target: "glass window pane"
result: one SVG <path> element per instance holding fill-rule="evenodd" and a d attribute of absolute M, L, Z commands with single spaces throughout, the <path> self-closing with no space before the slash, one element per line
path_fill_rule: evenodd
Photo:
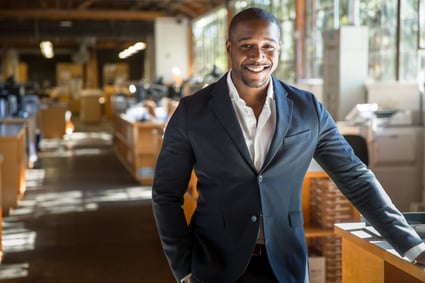
<path fill-rule="evenodd" d="M 415 81 L 418 79 L 417 76 L 418 71 L 417 67 L 418 61 L 416 54 L 418 43 L 418 14 L 417 10 L 418 6 L 418 0 L 406 0 L 400 2 L 401 6 L 400 37 L 400 80 L 411 81 Z"/>
<path fill-rule="evenodd" d="M 369 78 L 376 80 L 396 80 L 397 54 L 397 0 L 359 0 L 359 10 L 360 24 L 368 27 L 369 31 Z M 349 10 L 350 1 L 346 0 L 342 1 L 326 0 L 307 0 L 306 23 L 306 72 L 307 78 L 320 78 L 323 76 L 322 71 L 322 63 L 323 52 L 321 32 L 327 29 L 332 29 L 336 27 L 336 22 L 340 25 L 346 25 L 351 24 Z M 411 45 L 413 38 L 413 34 L 407 39 L 410 43 L 406 43 L 405 53 L 416 51 L 411 49 Z M 415 32 L 411 29 L 412 16 L 406 16 L 406 29 L 410 23 L 411 34 Z M 410 0 L 403 6 L 411 6 L 416 0 Z M 405 66 L 410 66 L 409 60 L 405 59 Z M 340 19 L 335 21 L 336 14 Z M 339 7 L 335 7 L 335 3 L 339 3 Z M 405 12 L 409 15 L 409 10 Z"/>
<path fill-rule="evenodd" d="M 213 71 L 214 67 L 218 73 L 224 73 L 227 69 L 227 57 L 225 43 L 227 37 L 226 33 L 227 17 L 227 8 L 221 8 L 215 11 L 214 11 L 207 15 L 193 21 L 192 28 L 193 52 L 193 60 L 194 74 L 203 78 Z"/>

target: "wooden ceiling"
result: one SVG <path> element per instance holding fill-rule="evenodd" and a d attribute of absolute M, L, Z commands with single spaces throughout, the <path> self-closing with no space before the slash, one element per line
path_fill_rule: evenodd
<path fill-rule="evenodd" d="M 147 36 L 153 33 L 153 21 L 159 17 L 172 17 L 193 19 L 223 4 L 224 0 L 0 0 L 0 47 L 30 47 L 38 44 L 40 40 L 50 39 L 57 45 L 66 45 L 81 41 L 94 42 L 98 45 L 119 45 L 132 41 L 145 40 Z"/>

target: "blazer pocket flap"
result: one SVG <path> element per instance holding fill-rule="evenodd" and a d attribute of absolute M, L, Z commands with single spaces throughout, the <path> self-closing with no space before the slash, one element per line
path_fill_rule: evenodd
<path fill-rule="evenodd" d="M 283 144 L 286 145 L 296 143 L 302 141 L 306 141 L 310 140 L 311 135 L 311 131 L 309 130 L 307 130 L 307 131 L 295 134 L 295 135 L 288 136 L 284 138 Z"/>
<path fill-rule="evenodd" d="M 289 217 L 289 223 L 292 228 L 300 227 L 304 225 L 303 220 L 302 212 L 300 211 L 291 211 L 293 212 L 289 212 L 288 219 Z"/>

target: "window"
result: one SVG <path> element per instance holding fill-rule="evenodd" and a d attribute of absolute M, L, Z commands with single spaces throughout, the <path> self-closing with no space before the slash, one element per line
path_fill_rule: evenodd
<path fill-rule="evenodd" d="M 400 2 L 401 11 L 400 16 L 400 34 L 399 47 L 400 51 L 399 66 L 399 80 L 411 81 L 424 80 L 418 77 L 418 57 L 416 56 L 417 52 L 418 44 L 418 21 L 419 17 L 418 12 L 418 0 L 405 0 Z M 425 7 L 422 7 L 423 10 Z"/>
<path fill-rule="evenodd" d="M 377 81 L 400 80 L 417 80 L 418 66 L 417 46 L 418 35 L 418 0 L 412 0 L 400 1 L 400 7 L 397 0 L 358 0 L 358 10 L 359 24 L 368 27 L 369 37 L 369 78 Z M 306 73 L 307 78 L 322 78 L 322 58 L 323 54 L 321 33 L 323 30 L 337 28 L 341 25 L 353 24 L 350 20 L 353 12 L 351 4 L 356 1 L 341 0 L 339 6 L 335 7 L 335 0 L 307 0 L 306 22 Z M 397 29 L 399 25 L 400 31 L 398 35 Z"/>
<path fill-rule="evenodd" d="M 337 28 L 343 25 L 353 24 L 353 14 L 357 23 L 368 27 L 369 41 L 369 78 L 378 81 L 387 81 L 400 80 L 409 81 L 416 80 L 425 81 L 425 40 L 418 36 L 419 31 L 425 35 L 425 15 L 422 19 L 423 29 L 419 30 L 418 23 L 419 19 L 418 6 L 420 1 L 425 6 L 425 0 L 407 0 L 403 1 L 393 0 L 305 0 L 305 14 L 296 15 L 296 0 L 236 0 L 229 2 L 229 7 L 236 13 L 248 7 L 255 6 L 263 8 L 274 14 L 281 24 L 282 36 L 282 50 L 280 56 L 280 63 L 274 74 L 277 78 L 287 81 L 295 81 L 299 79 L 322 78 L 323 54 L 322 31 Z M 219 73 L 225 72 L 228 67 L 227 54 L 225 48 L 225 42 L 227 35 L 227 9 L 224 7 L 193 21 L 194 71 L 196 75 L 204 76 L 211 72 L 215 65 Z M 304 51 L 296 48 L 297 41 L 295 27 L 295 17 L 302 17 L 305 21 Z M 301 57 L 305 59 L 305 64 L 301 66 L 302 72 L 297 71 L 296 60 Z M 296 78 L 297 72 L 302 73 L 304 77 Z M 418 44 L 423 50 L 418 50 Z"/>
<path fill-rule="evenodd" d="M 227 55 L 225 46 L 227 25 L 227 8 L 220 8 L 198 19 L 194 20 L 192 26 L 194 62 L 194 74 L 203 78 L 212 72 L 215 68 L 218 73 L 222 73 L 227 71 Z"/>

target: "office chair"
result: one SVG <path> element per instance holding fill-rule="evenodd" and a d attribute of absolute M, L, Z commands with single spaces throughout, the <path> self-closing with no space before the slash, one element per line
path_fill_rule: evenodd
<path fill-rule="evenodd" d="M 366 140 L 366 139 L 359 135 L 354 135 L 346 134 L 348 135 L 343 135 L 343 136 L 353 149 L 355 154 L 359 157 L 360 160 L 368 166 L 369 165 L 369 161 L 368 146 Z"/>

